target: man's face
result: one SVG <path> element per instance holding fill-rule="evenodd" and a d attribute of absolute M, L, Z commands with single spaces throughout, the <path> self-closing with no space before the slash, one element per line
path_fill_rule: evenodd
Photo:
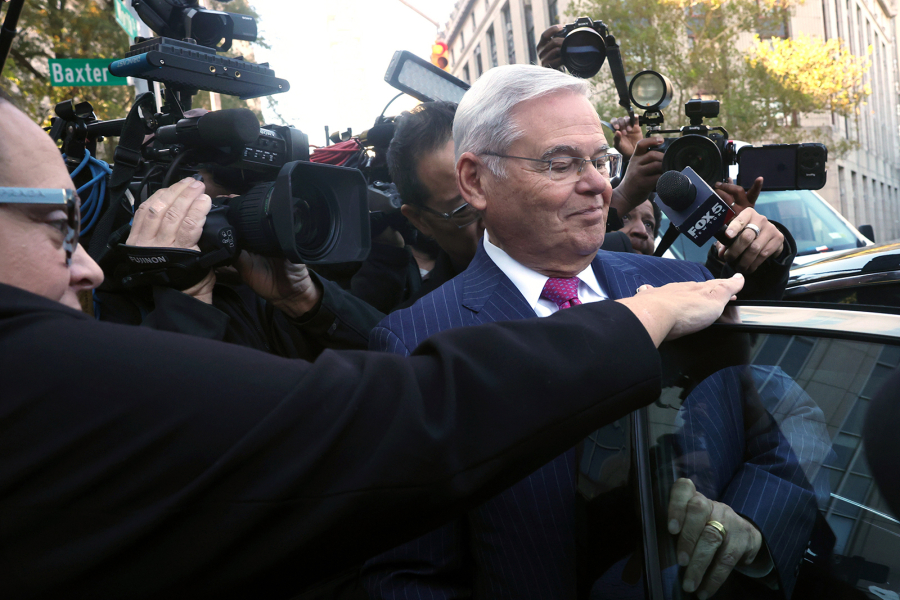
<path fill-rule="evenodd" d="M 403 214 L 424 234 L 433 237 L 438 244 L 450 257 L 457 269 L 464 269 L 475 255 L 478 243 L 484 231 L 484 227 L 480 219 L 462 228 L 439 216 L 406 204 Z M 417 167 L 419 179 L 429 191 L 429 198 L 424 205 L 436 212 L 450 214 L 465 202 L 457 187 L 455 165 L 454 146 L 452 138 L 440 149 L 421 158 Z"/>
<path fill-rule="evenodd" d="M 511 158 L 502 158 L 508 176 L 499 178 L 488 172 L 483 176 L 484 202 L 483 212 L 485 224 L 492 241 L 521 263 L 543 274 L 553 276 L 573 276 L 588 266 L 603 242 L 612 189 L 608 180 L 588 162 L 579 178 L 568 181 L 550 180 L 547 164 Z M 503 154 L 536 159 L 548 159 L 566 156 L 594 158 L 606 153 L 607 145 L 598 115 L 587 99 L 573 92 L 563 91 L 518 104 L 512 117 L 524 134 Z"/>
<path fill-rule="evenodd" d="M 647 200 L 622 217 L 624 225 L 621 231 L 627 234 L 634 250 L 642 254 L 649 255 L 653 254 L 655 247 L 655 240 L 654 233 L 656 225 L 654 214 L 651 201 Z"/>
<path fill-rule="evenodd" d="M 60 224 L 66 220 L 66 210 L 55 207 L 0 204 L 0 282 L 23 289 L 80 310 L 77 294 L 81 290 L 92 289 L 102 283 L 103 273 L 80 245 L 72 257 L 71 266 L 66 264 L 66 254 L 63 247 L 64 233 Z M 22 112 L 5 102 L 0 102 L 0 141 L 5 147 L 0 149 L 0 156 L 4 157 L 0 170 L 0 187 L 66 188 L 71 189 L 73 185 L 58 150 L 48 136 Z"/>

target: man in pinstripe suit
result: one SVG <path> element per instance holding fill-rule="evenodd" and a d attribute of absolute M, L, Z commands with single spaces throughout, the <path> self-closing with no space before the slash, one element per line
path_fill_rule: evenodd
<path fill-rule="evenodd" d="M 490 69 L 468 92 L 458 108 L 453 127 L 459 188 L 465 200 L 482 214 L 486 232 L 468 269 L 412 306 L 389 315 L 370 335 L 370 348 L 408 355 L 422 340 L 441 330 L 487 322 L 545 316 L 574 304 L 633 296 L 640 287 L 712 278 L 700 264 L 629 254 L 600 252 L 611 195 L 609 177 L 618 160 L 610 156 L 598 117 L 587 98 L 587 83 L 555 71 L 525 64 Z M 572 449 L 495 498 L 469 512 L 467 516 L 370 561 L 364 570 L 370 595 L 381 598 L 575 598 L 575 453 Z M 748 264 L 781 253 L 783 236 L 750 208 L 733 220 L 728 233 L 736 239 L 725 259 L 739 257 Z M 727 530 L 728 551 L 744 561 L 771 567 L 771 557 L 763 549 L 761 532 L 727 506 L 711 503 Z M 508 378 L 530 365 L 504 364 L 504 356 L 497 356 L 496 371 Z M 751 222 L 766 233 L 757 237 L 744 227 Z M 696 550 L 709 549 L 699 541 Z"/>

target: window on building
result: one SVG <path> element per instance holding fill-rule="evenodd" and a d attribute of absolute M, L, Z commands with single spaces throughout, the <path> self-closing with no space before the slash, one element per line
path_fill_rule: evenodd
<path fill-rule="evenodd" d="M 483 66 L 480 45 L 479 43 L 474 49 L 473 53 L 475 60 L 477 77 L 481 76 L 483 72 Z"/>
<path fill-rule="evenodd" d="M 491 25 L 487 32 L 487 37 L 489 45 L 490 56 L 489 61 L 489 68 L 492 68 L 498 66 L 498 58 L 496 41 L 493 24 Z"/>
<path fill-rule="evenodd" d="M 489 13 L 490 9 L 490 0 L 485 0 L 485 8 L 486 14 Z"/>
<path fill-rule="evenodd" d="M 468 64 L 463 66 L 463 78 L 465 82 L 471 84 L 471 80 L 469 67 Z"/>
<path fill-rule="evenodd" d="M 460 42 L 461 54 L 464 50 L 465 48 L 465 40 L 464 33 L 461 29 L 459 33 L 460 38 Z"/>
<path fill-rule="evenodd" d="M 470 13 L 470 17 L 472 29 L 473 32 L 477 31 L 476 30 L 476 21 L 475 17 L 474 10 Z"/>
<path fill-rule="evenodd" d="M 535 33 L 535 27 L 531 0 L 525 0 L 524 5 L 524 9 L 526 29 L 526 43 L 528 47 L 530 64 L 537 64 Z"/>
<path fill-rule="evenodd" d="M 559 24 L 558 4 L 558 0 L 549 0 L 548 4 L 548 8 L 549 20 L 550 25 Z"/>
<path fill-rule="evenodd" d="M 507 60 L 508 64 L 516 64 L 514 37 L 509 3 L 508 3 L 503 7 L 502 12 L 503 26 L 505 33 L 507 48 Z"/>

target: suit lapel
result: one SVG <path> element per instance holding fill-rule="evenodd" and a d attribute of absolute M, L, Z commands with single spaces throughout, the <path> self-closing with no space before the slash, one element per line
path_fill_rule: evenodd
<path fill-rule="evenodd" d="M 624 261 L 620 256 L 621 253 L 600 250 L 591 265 L 600 284 L 612 300 L 634 296 L 637 288 L 650 282 L 644 273 L 628 262 Z"/>
<path fill-rule="evenodd" d="M 462 297 L 461 302 L 464 307 L 473 312 L 475 320 L 479 322 L 489 322 L 522 319 L 536 316 L 534 311 L 516 287 L 485 252 L 482 240 L 472 262 L 462 275 Z"/>

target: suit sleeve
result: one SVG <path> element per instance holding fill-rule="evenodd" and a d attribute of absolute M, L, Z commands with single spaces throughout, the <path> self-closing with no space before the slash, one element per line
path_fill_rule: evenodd
<path fill-rule="evenodd" d="M 656 399 L 660 391 L 659 355 L 637 319 L 621 303 L 605 302 L 576 307 L 545 319 L 492 324 L 443 332 L 422 343 L 410 358 L 377 353 L 325 351 L 313 364 L 285 359 L 231 345 L 181 335 L 96 322 L 48 301 L 15 301 L 30 308 L 3 312 L 0 321 L 0 378 L 4 386 L 0 407 L 0 597 L 252 597 L 264 588 L 269 598 L 289 597 L 303 588 L 432 529 L 510 486 L 602 425 Z"/>

